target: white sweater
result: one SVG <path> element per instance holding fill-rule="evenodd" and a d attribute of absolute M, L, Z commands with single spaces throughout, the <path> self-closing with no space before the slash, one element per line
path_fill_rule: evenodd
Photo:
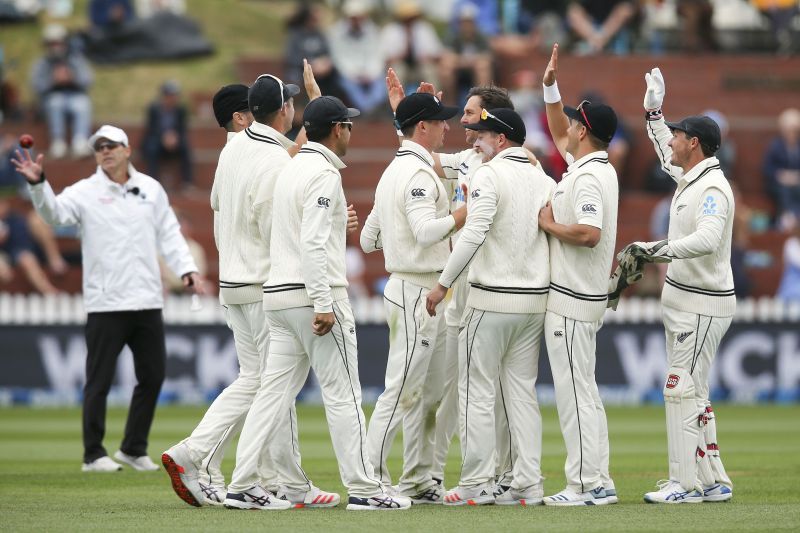
<path fill-rule="evenodd" d="M 272 128 L 256 121 L 249 128 L 234 135 L 222 150 L 211 194 L 211 206 L 214 212 L 216 238 L 219 255 L 220 301 L 224 304 L 240 304 L 258 302 L 262 299 L 261 285 L 267 280 L 270 266 L 269 239 L 272 220 L 272 197 L 275 179 L 282 168 L 291 159 L 287 151 L 294 143 Z"/>
<path fill-rule="evenodd" d="M 614 252 L 617 227 L 618 197 L 618 183 L 616 171 L 608 161 L 608 154 L 604 151 L 597 151 L 586 155 L 571 164 L 553 193 L 552 205 L 555 222 L 566 225 L 581 224 L 597 227 L 601 230 L 600 242 L 593 248 L 570 245 L 550 235 L 551 283 L 547 309 L 571 319 L 587 322 L 599 321 L 603 316 L 606 308 L 608 283 Z"/>
<path fill-rule="evenodd" d="M 57 197 L 48 182 L 29 186 L 34 207 L 46 222 L 53 225 L 80 225 L 83 274 L 83 294 L 86 311 L 90 313 L 155 309 L 163 308 L 163 293 L 158 261 L 160 252 L 170 269 L 178 276 L 198 271 L 163 188 L 156 180 L 135 170 L 133 166 L 129 165 L 129 179 L 124 185 L 114 182 L 98 167 L 93 175 L 67 187 Z"/>
<path fill-rule="evenodd" d="M 393 276 L 431 289 L 434 285 L 447 260 L 450 250 L 448 238 L 455 228 L 455 220 L 449 213 L 449 198 L 441 181 L 433 169 L 434 162 L 430 153 L 417 143 L 405 139 L 395 158 L 383 173 L 376 189 L 374 206 L 365 223 L 360 240 L 362 249 L 367 253 L 383 249 L 386 270 Z"/>
<path fill-rule="evenodd" d="M 668 235 L 669 247 L 667 254 L 673 258 L 667 269 L 667 275 L 662 293 L 662 305 L 688 312 L 718 317 L 728 317 L 734 315 L 736 303 L 730 257 L 735 204 L 732 190 L 715 157 L 706 158 L 684 175 L 682 169 L 670 164 L 672 149 L 667 145 L 672 135 L 662 117 L 646 123 L 648 134 L 653 142 L 663 168 L 678 184 L 671 204 Z"/>
<path fill-rule="evenodd" d="M 316 313 L 331 313 L 333 302 L 347 298 L 347 283 L 345 267 L 347 208 L 339 170 L 345 167 L 340 158 L 325 146 L 315 142 L 307 142 L 289 164 L 285 166 L 276 181 L 273 209 L 273 222 L 270 246 L 272 264 L 268 280 L 263 287 L 264 310 L 273 310 L 313 306 Z"/>
<path fill-rule="evenodd" d="M 487 163 L 479 166 L 472 177 L 467 222 L 439 280 L 442 285 L 449 287 L 465 268 L 471 264 L 469 274 L 470 290 L 466 305 L 488 311 L 511 313 L 545 313 L 550 276 L 549 253 L 547 235 L 538 228 L 538 213 L 550 198 L 556 183 L 537 167 L 530 164 L 523 149 L 513 146 L 502 151 Z"/>

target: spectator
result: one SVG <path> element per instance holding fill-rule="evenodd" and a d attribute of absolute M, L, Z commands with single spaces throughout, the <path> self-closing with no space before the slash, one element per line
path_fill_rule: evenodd
<path fill-rule="evenodd" d="M 187 126 L 188 114 L 186 107 L 180 101 L 180 86 L 174 81 L 169 80 L 162 85 L 159 99 L 149 106 L 147 116 L 147 123 L 142 145 L 142 150 L 148 166 L 148 174 L 161 181 L 160 166 L 163 160 L 177 158 L 180 162 L 182 181 L 185 186 L 191 186 L 193 182 L 191 155 Z"/>
<path fill-rule="evenodd" d="M 707 109 L 700 114 L 710 118 L 716 122 L 720 129 L 722 143 L 719 150 L 715 153 L 715 157 L 719 160 L 721 168 L 729 180 L 735 180 L 736 154 L 736 146 L 733 140 L 729 136 L 730 128 L 729 123 L 725 115 L 719 111 L 714 109 Z"/>
<path fill-rule="evenodd" d="M 320 16 L 318 6 L 303 1 L 287 23 L 288 33 L 285 53 L 286 81 L 290 83 L 303 84 L 303 60 L 306 59 L 311 65 L 316 80 L 322 94 L 334 96 L 346 99 L 346 95 L 339 84 L 339 76 L 332 59 L 329 43 L 320 26 Z"/>
<path fill-rule="evenodd" d="M 738 298 L 745 298 L 750 296 L 752 287 L 752 281 L 746 269 L 747 259 L 750 246 L 750 230 L 752 214 L 752 210 L 746 203 L 744 196 L 735 182 L 730 182 L 735 205 L 734 218 L 732 230 L 731 253 L 731 267 L 735 293 Z"/>
<path fill-rule="evenodd" d="M 432 24 L 423 18 L 420 8 L 415 0 L 399 0 L 395 8 L 395 20 L 387 25 L 383 30 L 382 35 L 383 50 L 386 55 L 388 66 L 392 67 L 403 82 L 407 84 L 407 92 L 413 92 L 421 81 L 426 81 L 438 86 L 438 63 L 443 51 L 441 42 Z"/>
<path fill-rule="evenodd" d="M 445 95 L 456 101 L 460 104 L 466 100 L 466 94 L 472 86 L 486 86 L 490 84 L 492 76 L 492 59 L 488 40 L 481 32 L 476 23 L 478 12 L 474 5 L 467 3 L 462 5 L 459 15 L 459 23 L 456 33 L 452 34 L 447 42 L 447 48 L 441 56 L 441 66 L 440 70 L 442 87 Z"/>
<path fill-rule="evenodd" d="M 19 120 L 21 117 L 21 112 L 19 104 L 19 93 L 16 86 L 10 81 L 5 78 L 4 57 L 4 51 L 2 46 L 0 46 L 0 125 L 5 120 Z"/>
<path fill-rule="evenodd" d="M 91 124 L 91 102 L 88 93 L 92 80 L 92 71 L 86 59 L 78 52 L 70 49 L 67 39 L 67 31 L 63 26 L 52 24 L 45 27 L 43 35 L 46 54 L 34 64 L 32 75 L 32 85 L 44 110 L 50 133 L 50 155 L 54 158 L 63 158 L 67 153 L 67 116 L 72 117 L 72 152 L 75 157 L 83 157 L 91 154 L 91 150 L 87 143 Z"/>
<path fill-rule="evenodd" d="M 777 209 L 777 220 L 779 228 L 786 230 L 790 230 L 797 226 L 800 218 L 800 110 L 792 107 L 783 111 L 780 115 L 778 121 L 780 135 L 771 142 L 766 152 L 763 164 L 763 171 L 767 181 L 767 188 L 772 197 Z"/>
<path fill-rule="evenodd" d="M 385 79 L 385 60 L 381 51 L 380 31 L 374 22 L 369 18 L 370 6 L 367 0 L 348 0 L 343 7 L 344 18 L 336 22 L 330 30 L 331 55 L 335 68 L 340 75 L 339 80 L 350 104 L 365 113 L 370 113 L 378 107 L 386 102 L 387 95 Z"/>
<path fill-rule="evenodd" d="M 800 3 L 796 0 L 751 0 L 751 3 L 761 11 L 769 21 L 772 31 L 778 42 L 778 49 L 779 53 L 790 53 L 795 51 L 792 34 L 792 22 L 794 18 L 800 11 Z"/>
<path fill-rule="evenodd" d="M 800 302 L 800 225 L 796 225 L 792 231 L 791 236 L 785 241 L 783 251 L 783 257 L 784 269 L 780 284 L 776 296 L 782 300 Z"/>
<path fill-rule="evenodd" d="M 38 292 L 45 294 L 55 294 L 59 292 L 51 283 L 33 251 L 33 242 L 25 218 L 21 215 L 12 211 L 9 201 L 4 198 L 0 198 L 0 282 L 7 283 L 13 280 L 14 274 L 12 267 L 18 266 L 29 283 Z"/>
<path fill-rule="evenodd" d="M 718 48 L 712 23 L 713 7 L 710 0 L 677 0 L 677 9 L 681 30 L 681 43 L 684 51 L 691 52 L 716 51 Z"/>
<path fill-rule="evenodd" d="M 497 35 L 500 31 L 499 11 L 498 0 L 456 0 L 453 4 L 451 12 L 453 16 L 450 22 L 450 33 L 457 34 L 463 18 L 464 8 L 469 8 L 476 14 L 473 18 L 479 33 L 485 36 L 490 37 Z"/>
<path fill-rule="evenodd" d="M 114 31 L 118 29 L 135 18 L 134 12 L 131 0 L 92 0 L 89 4 L 89 18 L 93 28 L 103 31 Z"/>
<path fill-rule="evenodd" d="M 631 48 L 631 33 L 627 26 L 636 13 L 636 8 L 633 2 L 626 0 L 577 0 L 570 3 L 567 10 L 567 20 L 572 29 L 582 41 L 577 46 L 578 53 L 591 54 L 599 53 L 607 48 L 614 54 L 623 55 L 629 53 Z"/>

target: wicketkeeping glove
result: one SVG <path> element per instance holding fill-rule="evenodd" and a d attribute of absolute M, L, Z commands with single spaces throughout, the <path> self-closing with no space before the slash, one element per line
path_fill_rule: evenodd
<path fill-rule="evenodd" d="M 661 109 L 665 95 L 665 84 L 663 76 L 659 68 L 655 67 L 650 72 L 645 74 L 645 79 L 647 87 L 644 97 L 643 105 L 646 111 L 655 111 Z"/>

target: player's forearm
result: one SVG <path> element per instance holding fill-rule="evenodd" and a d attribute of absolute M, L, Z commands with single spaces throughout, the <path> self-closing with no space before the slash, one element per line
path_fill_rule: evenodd
<path fill-rule="evenodd" d="M 659 163 L 662 169 L 670 175 L 676 182 L 683 172 L 679 167 L 675 167 L 671 164 L 672 152 L 669 142 L 672 136 L 668 126 L 667 128 L 660 109 L 652 112 L 647 112 L 646 125 L 647 134 L 654 146 L 655 153 L 659 159 Z"/>
<path fill-rule="evenodd" d="M 550 132 L 554 143 L 560 154 L 564 157 L 566 153 L 567 139 L 567 131 L 569 127 L 569 118 L 564 114 L 563 107 L 563 103 L 560 101 L 553 103 L 546 103 L 546 111 L 548 126 Z"/>
<path fill-rule="evenodd" d="M 715 252 L 722 244 L 725 219 L 722 217 L 704 217 L 699 223 L 696 231 L 687 236 L 680 239 L 673 240 L 668 243 L 670 255 L 677 259 L 687 259 L 704 256 Z"/>
<path fill-rule="evenodd" d="M 38 184 L 29 186 L 32 204 L 44 221 L 52 225 L 70 225 L 78 222 L 61 204 L 60 200 L 54 193 L 49 183 L 45 181 Z"/>
<path fill-rule="evenodd" d="M 412 230 L 418 243 L 424 247 L 428 247 L 442 241 L 450 236 L 455 231 L 457 226 L 455 218 L 451 214 L 441 218 L 435 218 L 424 221 L 419 221 L 412 226 Z"/>
<path fill-rule="evenodd" d="M 445 287 L 449 288 L 471 263 L 480 247 L 485 239 L 485 234 L 479 237 L 471 232 L 465 232 L 460 236 L 456 245 L 451 253 L 446 265 L 439 279 L 439 284 Z"/>
<path fill-rule="evenodd" d="M 553 222 L 541 228 L 550 235 L 567 244 L 575 246 L 593 248 L 600 240 L 601 234 L 601 230 L 593 226 L 582 224 L 573 224 L 567 225 Z"/>
<path fill-rule="evenodd" d="M 363 253 L 370 253 L 382 249 L 380 228 L 375 218 L 374 212 L 371 212 L 366 221 L 362 229 L 360 236 L 360 243 Z"/>

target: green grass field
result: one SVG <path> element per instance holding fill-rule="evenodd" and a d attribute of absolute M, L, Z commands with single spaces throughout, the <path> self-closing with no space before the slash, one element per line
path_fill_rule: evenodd
<path fill-rule="evenodd" d="M 720 441 L 726 466 L 735 484 L 735 499 L 728 503 L 673 506 L 645 505 L 640 497 L 666 474 L 666 446 L 662 408 L 656 406 L 608 409 L 612 452 L 612 472 L 621 500 L 619 505 L 594 508 L 448 508 L 426 506 L 399 513 L 346 513 L 343 505 L 333 510 L 294 510 L 274 513 L 243 512 L 211 507 L 192 508 L 175 497 L 165 472 L 141 473 L 128 470 L 115 474 L 81 474 L 80 412 L 76 409 L 0 409 L 0 531 L 245 531 L 257 528 L 275 531 L 297 530 L 354 531 L 516 531 L 542 529 L 557 531 L 736 531 L 800 529 L 800 501 L 796 484 L 800 476 L 800 407 L 714 405 L 720 422 Z M 303 465 L 317 486 L 343 493 L 322 407 L 301 407 L 299 411 Z M 163 407 L 158 410 L 151 437 L 150 455 L 157 460 L 161 451 L 188 434 L 203 414 L 199 408 Z M 562 489 L 564 452 L 555 411 L 548 407 L 544 412 L 543 466 L 546 494 Z M 110 454 L 117 449 L 124 423 L 125 410 L 111 410 L 106 444 Z M 454 444 L 447 470 L 448 486 L 457 482 L 460 453 Z M 390 468 L 399 473 L 401 448 L 395 444 Z M 227 473 L 232 467 L 232 450 L 224 466 Z"/>

